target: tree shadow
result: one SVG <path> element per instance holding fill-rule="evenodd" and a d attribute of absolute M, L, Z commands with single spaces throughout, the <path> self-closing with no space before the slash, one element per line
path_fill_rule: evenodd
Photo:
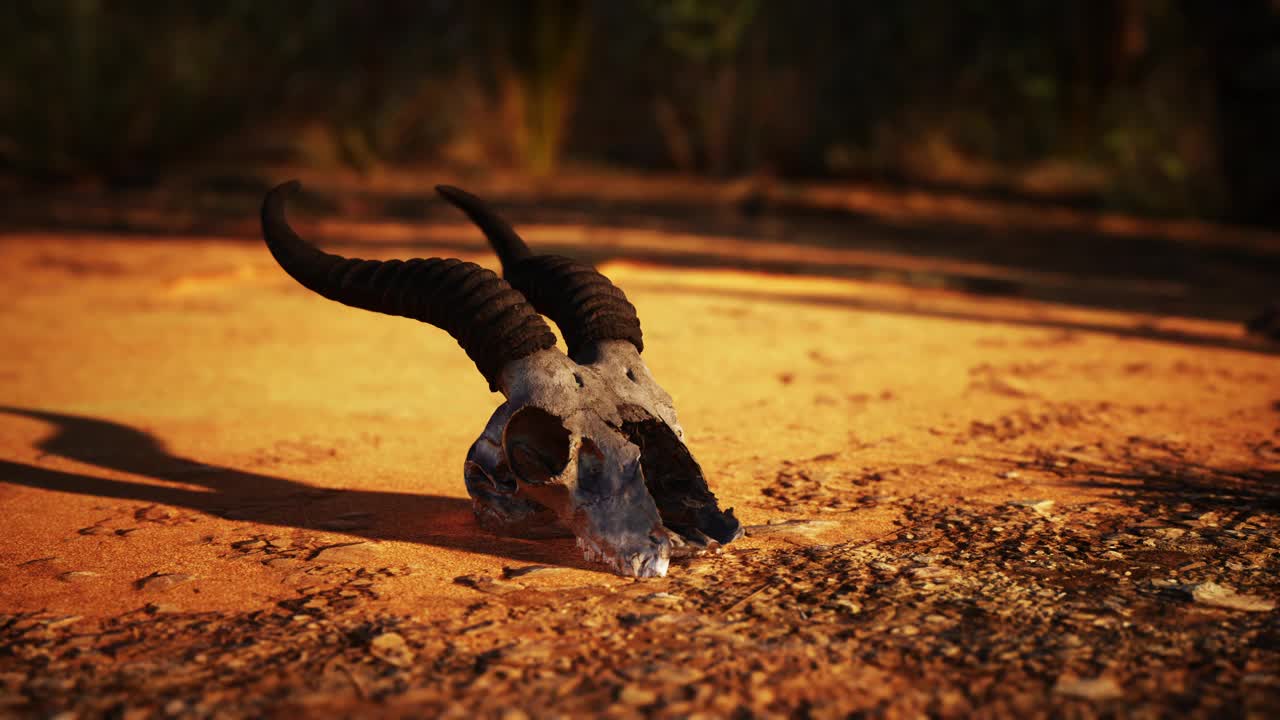
<path fill-rule="evenodd" d="M 1014 462 L 1016 466 L 1057 476 L 1064 484 L 1106 491 L 1118 501 L 1140 511 L 1146 518 L 1197 518 L 1210 511 L 1217 516 L 1210 524 L 1225 529 L 1233 529 L 1260 516 L 1280 518 L 1280 471 L 1273 466 L 1280 456 L 1274 443 L 1265 442 L 1252 448 L 1261 466 L 1222 467 L 1194 461 L 1173 450 L 1160 457 L 1136 456 L 1121 448 L 1103 450 L 1097 459 L 1048 454 L 1032 462 Z M 1161 447 L 1144 444 L 1139 445 L 1146 450 Z"/>
<path fill-rule="evenodd" d="M 1200 347 L 1236 350 L 1264 355 L 1280 355 L 1280 345 L 1245 336 L 1233 338 L 1144 325 L 1122 326 L 1075 321 L 1011 317 L 984 314 L 980 312 L 933 308 L 906 301 L 900 302 L 863 298 L 810 294 L 772 293 L 764 291 L 706 287 L 674 287 L 633 281 L 628 285 L 649 292 L 721 297 L 739 300 L 804 304 L 885 313 L 1054 330 L 1066 332 L 1084 332 Z"/>
<path fill-rule="evenodd" d="M 1244 323 L 1275 298 L 1275 276 L 1280 270 L 1280 246 L 1201 242 L 1156 235 L 1130 235 L 1094 230 L 1003 228 L 957 221 L 901 223 L 867 214 L 784 203 L 764 213 L 746 213 L 698 198 L 606 199 L 589 195 L 514 194 L 492 198 L 497 208 L 519 228 L 537 224 L 587 227 L 597 239 L 621 228 L 715 237 L 731 237 L 745 245 L 762 242 L 796 247 L 795 258 L 753 259 L 735 256 L 732 248 L 711 241 L 705 251 L 619 248 L 603 243 L 537 243 L 538 251 L 565 254 L 587 262 L 630 259 L 672 266 L 713 267 L 855 279 L 911 286 L 942 287 L 975 294 L 1007 296 L 1096 308 Z M 64 210 L 89 203 L 58 201 L 59 216 L 15 221 L 30 204 L 17 202 L 0 227 L 68 231 L 72 237 L 92 229 L 165 243 L 183 235 L 203 234 L 260 244 L 255 218 L 261 195 L 257 182 L 228 197 L 226 207 L 199 207 L 180 219 L 153 213 L 107 221 Z M 455 210 L 425 188 L 419 190 L 342 193 L 364 209 L 344 216 L 354 222 L 396 222 L 408 227 L 461 222 Z M 467 229 L 454 238 L 427 237 L 372 243 L 338 233 L 304 233 L 312 242 L 349 246 L 420 246 L 435 251 L 490 252 L 477 232 Z M 857 251 L 937 265 L 931 268 L 915 263 L 804 261 L 807 248 Z M 297 199 L 297 219 L 338 216 L 342 205 L 324 193 L 304 191 Z M 965 264 L 986 266 L 987 273 L 965 273 Z M 118 202 L 96 201 L 114 213 Z"/>
<path fill-rule="evenodd" d="M 1091 470 L 1088 478 L 1078 483 L 1085 487 L 1110 490 L 1121 500 L 1141 509 L 1146 514 L 1153 517 L 1159 516 L 1158 512 L 1190 507 L 1192 513 L 1214 512 L 1222 516 L 1215 524 L 1225 528 L 1235 528 L 1255 515 L 1264 514 L 1274 516 L 1280 514 L 1280 472 L 1271 470 L 1233 472 L 1191 464 L 1183 466 L 1172 465 L 1128 471 Z"/>
<path fill-rule="evenodd" d="M 107 478 L 0 459 L 0 482 L 68 493 L 175 506 L 230 519 L 354 536 L 368 540 L 400 541 L 487 555 L 523 562 L 589 568 L 570 539 L 556 538 L 535 541 L 490 535 L 475 523 L 469 499 L 426 494 L 321 488 L 285 478 L 214 465 L 170 453 L 159 439 L 144 431 L 109 420 L 26 408 L 0 406 L 0 412 L 53 424 L 57 432 L 34 446 L 45 456 L 52 456 L 168 484 Z M 367 527 L 334 527 L 334 518 L 367 520 Z"/>
<path fill-rule="evenodd" d="M 539 251 L 569 255 L 596 266 L 619 258 L 646 265 L 698 269 L 725 269 L 783 275 L 804 275 L 946 289 L 977 296 L 1016 298 L 1117 311 L 1150 313 L 1154 310 L 1140 302 L 1131 303 L 1118 296 L 1099 303 L 1096 288 L 1036 288 L 1014 279 L 972 275 L 944 270 L 918 271 L 855 263 L 817 263 L 801 260 L 748 260 L 714 252 L 671 252 L 657 249 L 590 247 L 540 242 Z M 761 300 L 845 307 L 880 312 L 1071 331 L 1079 331 L 1203 347 L 1237 350 L 1266 355 L 1280 355 L 1280 344 L 1242 333 L 1236 338 L 1140 325 L 1128 327 L 1108 324 L 997 316 L 933 308 L 923 304 L 801 294 L 772 294 L 767 292 L 721 288 L 689 289 L 630 281 L 625 288 L 642 288 L 649 292 L 696 293 L 748 300 Z M 482 242 L 434 238 L 426 242 L 404 241 L 395 243 L 396 247 L 420 248 L 434 252 L 483 253 L 489 249 Z M 360 254 L 364 249 L 386 246 L 349 236 L 329 234 L 323 243 L 333 251 Z"/>
<path fill-rule="evenodd" d="M 678 268 L 720 269 L 853 280 L 910 287 L 941 288 L 978 296 L 1005 297 L 1113 311 L 1184 316 L 1243 324 L 1274 298 L 1274 278 L 1280 263 L 1275 257 L 1229 249 L 1111 239 L 1106 248 L 1057 236 L 1035 237 L 1022 232 L 1018 239 L 992 239 L 989 233 L 967 242 L 964 229 L 912 228 L 848 223 L 811 229 L 783 231 L 781 240 L 740 231 L 726 232 L 715 226 L 680 228 L 680 232 L 715 237 L 730 236 L 748 246 L 754 239 L 796 246 L 795 254 L 764 257 L 735 254 L 734 248 L 712 242 L 700 247 L 663 248 L 619 247 L 604 243 L 538 241 L 537 251 L 565 255 L 595 265 L 621 260 Z M 489 248 L 483 241 L 461 232 L 457 237 L 406 238 L 394 243 L 397 247 L 420 247 L 425 251 L 488 254 Z M 388 241 L 369 241 L 351 233 L 330 232 L 310 238 L 320 244 L 359 253 L 365 247 L 388 247 Z M 805 246 L 865 253 L 864 259 L 835 261 L 805 252 Z M 599 236 L 644 225 L 609 224 L 584 218 L 580 222 Z"/>
<path fill-rule="evenodd" d="M 1110 491 L 1119 500 L 1140 510 L 1144 516 L 1155 518 L 1176 516 L 1195 517 L 1211 512 L 1218 517 L 1210 524 L 1225 529 L 1235 529 L 1262 514 L 1274 518 L 1280 515 L 1280 470 L 1231 470 L 1182 461 L 1166 462 L 1140 463 L 1128 468 L 1087 468 L 1085 478 L 1072 480 L 1079 486 Z"/>

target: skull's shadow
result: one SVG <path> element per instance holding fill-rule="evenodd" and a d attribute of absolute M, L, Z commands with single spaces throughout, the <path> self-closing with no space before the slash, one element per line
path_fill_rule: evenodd
<path fill-rule="evenodd" d="M 470 499 L 435 495 L 367 490 L 338 490 L 318 487 L 285 478 L 213 465 L 170 453 L 159 438 L 139 429 L 105 419 L 0 405 L 0 412 L 50 423 L 56 432 L 34 446 L 46 456 L 54 456 L 112 471 L 131 474 L 159 483 L 124 480 L 59 470 L 0 459 L 0 482 L 77 494 L 183 507 L 205 514 L 256 523 L 356 536 L 370 540 L 401 541 L 488 555 L 526 563 L 548 564 L 600 570 L 584 562 L 571 537 L 531 540 L 487 534 L 475 521 Z M 337 530 L 331 525 L 334 515 L 368 517 L 368 527 Z"/>

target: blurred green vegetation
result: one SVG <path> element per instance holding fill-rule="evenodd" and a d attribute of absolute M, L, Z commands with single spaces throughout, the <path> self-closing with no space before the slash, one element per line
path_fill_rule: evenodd
<path fill-rule="evenodd" d="M 860 1 L 662 0 L 598 1 L 322 0 L 156 3 L 145 0 L 22 0 L 0 6 L 0 163 L 9 174 L 49 181 L 95 179 L 113 184 L 155 182 L 167 172 L 214 160 L 342 165 L 367 170 L 390 164 L 444 163 L 465 168 L 511 167 L 548 175 L 567 163 L 730 176 L 757 173 L 789 177 L 852 178 L 1019 195 L 1045 195 L 1088 206 L 1273 224 L 1280 218 L 1280 139 L 1280 4 L 1271 0 L 1121 0 Z"/>

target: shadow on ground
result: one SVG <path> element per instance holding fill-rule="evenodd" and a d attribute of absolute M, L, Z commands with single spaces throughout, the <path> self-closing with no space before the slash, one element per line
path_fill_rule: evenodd
<path fill-rule="evenodd" d="M 625 259 L 677 267 L 709 267 L 866 280 L 911 286 L 943 287 L 973 294 L 1015 297 L 1087 307 L 1245 323 L 1275 298 L 1275 278 L 1280 275 L 1280 247 L 1195 243 L 1165 237 L 1117 235 L 1104 233 L 1001 229 L 960 223 L 898 223 L 851 212 L 786 205 L 759 209 L 684 201 L 523 196 L 498 196 L 494 205 L 518 227 L 534 224 L 588 227 L 606 236 L 612 229 L 635 229 L 731 238 L 748 246 L 762 241 L 796 246 L 796 259 L 752 259 L 734 256 L 732 249 L 709 241 L 705 251 L 683 248 L 678 252 L 564 243 L 540 246 L 539 250 L 566 254 L 591 262 Z M 262 182 L 231 191 L 189 198 L 173 206 L 131 213 L 128 197 L 86 198 L 69 205 L 64 197 L 59 206 L 80 208 L 53 216 L 15 204 L 8 227 L 56 230 L 74 236 L 77 231 L 107 231 L 159 242 L 196 233 L 260 242 L 255 224 Z M 295 200 L 298 217 L 341 217 L 356 222 L 392 221 L 412 226 L 462 221 L 456 212 L 427 188 L 413 192 L 342 193 L 341 197 L 304 190 Z M 904 269 L 901 264 L 805 262 L 804 248 L 866 251 L 939 264 L 939 269 Z M 394 242 L 394 246 L 487 252 L 477 231 L 442 242 L 432 238 Z M 994 274 L 970 274 L 941 266 L 972 262 L 997 269 Z M 308 238 L 321 244 L 364 245 L 360 238 L 329 235 Z"/>
<path fill-rule="evenodd" d="M 735 300 L 805 304 L 854 310 L 1026 327 L 1061 331 L 1065 333 L 1080 332 L 1096 333 L 1131 339 L 1136 339 L 1201 347 L 1236 350 L 1267 355 L 1280 355 L 1280 345 L 1245 336 L 1234 338 L 1145 325 L 1126 326 L 1042 318 L 1022 318 L 968 311 L 933 308 L 918 303 L 813 294 L 775 293 L 725 288 L 674 288 L 653 284 L 630 282 L 627 287 L 641 288 L 648 292 L 719 297 Z"/>
<path fill-rule="evenodd" d="M 341 533 L 373 540 L 402 541 L 505 558 L 516 561 L 587 568 L 571 539 L 526 540 L 488 535 L 475 524 L 468 499 L 425 494 L 319 488 L 293 480 L 204 463 L 170 453 L 158 438 L 126 425 L 102 419 L 16 407 L 0 406 L 0 412 L 49 423 L 57 429 L 55 433 L 35 446 L 44 454 L 176 485 L 180 487 L 113 479 L 51 469 L 0 459 L 0 482 L 70 493 L 183 507 L 202 513 L 253 522 L 327 532 L 336 532 L 311 505 L 340 495 L 343 514 L 366 514 L 373 519 L 369 528 L 342 529 Z"/>
<path fill-rule="evenodd" d="M 1076 483 L 1082 486 L 1112 491 L 1120 501 L 1138 508 L 1149 517 L 1163 516 L 1180 511 L 1196 514 L 1211 511 L 1222 516 L 1215 524 L 1232 529 L 1257 514 L 1280 515 L 1280 471 L 1272 470 L 1231 471 L 1183 461 L 1121 470 L 1092 468 L 1087 471 L 1087 478 Z"/>

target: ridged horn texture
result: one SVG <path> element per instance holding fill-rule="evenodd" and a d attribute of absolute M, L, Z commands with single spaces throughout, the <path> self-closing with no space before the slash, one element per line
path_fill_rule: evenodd
<path fill-rule="evenodd" d="M 538 312 L 551 318 L 558 326 L 565 339 L 570 357 L 581 362 L 587 359 L 594 344 L 603 340 L 628 340 L 639 350 L 643 350 L 642 332 L 635 308 L 609 279 L 589 265 L 566 257 L 554 255 L 534 255 L 512 227 L 477 197 L 455 187 L 442 185 L 435 187 L 438 193 L 465 213 L 484 233 L 499 255 L 507 281 L 526 296 Z"/>
<path fill-rule="evenodd" d="M 490 270 L 462 260 L 441 258 L 377 261 L 328 254 L 303 241 L 288 225 L 284 212 L 285 201 L 301 186 L 296 180 L 279 185 L 267 194 L 260 213 L 265 242 L 280 266 L 299 283 L 326 298 L 361 309 L 418 320 L 442 328 L 457 340 L 495 391 L 500 371 L 510 362 L 555 345 L 555 335 L 522 294 Z"/>

